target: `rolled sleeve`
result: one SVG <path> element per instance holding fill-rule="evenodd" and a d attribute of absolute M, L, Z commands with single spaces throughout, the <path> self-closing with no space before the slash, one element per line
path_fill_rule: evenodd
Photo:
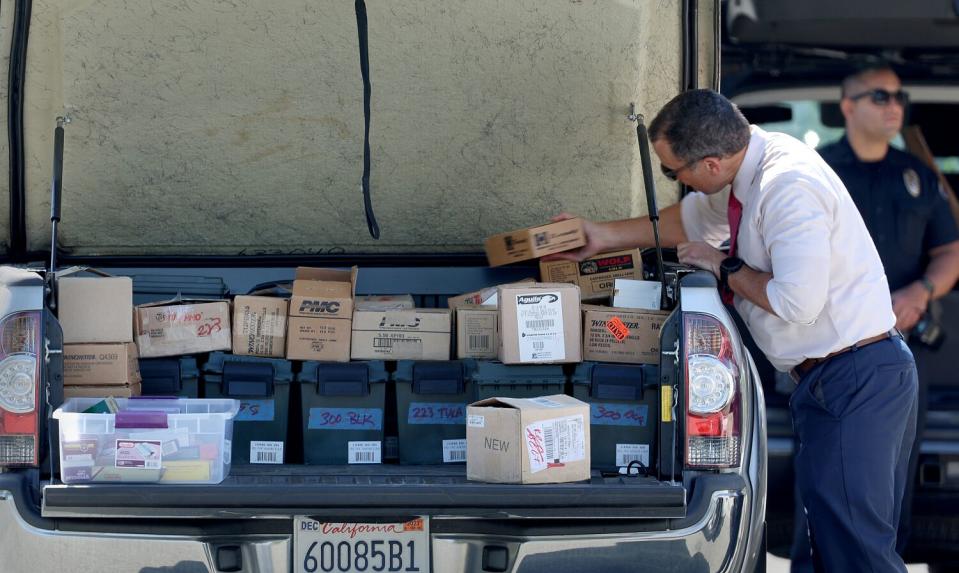
<path fill-rule="evenodd" d="M 828 299 L 829 272 L 831 260 L 830 231 L 835 207 L 828 198 L 804 182 L 793 182 L 768 195 L 777 198 L 763 206 L 761 224 L 771 262 L 773 278 L 767 283 L 766 292 L 771 307 L 777 316 L 788 322 L 805 325 L 814 324 L 824 309 Z"/>
<path fill-rule="evenodd" d="M 959 232 L 949 204 L 945 196 L 946 191 L 938 181 L 933 181 L 937 189 L 934 205 L 931 211 L 931 217 L 925 231 L 923 239 L 925 250 L 930 250 L 959 240 Z"/>
<path fill-rule="evenodd" d="M 680 210 L 683 229 L 689 241 L 703 241 L 717 248 L 725 241 L 729 239 L 730 234 L 727 211 L 729 189 L 727 188 L 717 193 L 709 194 L 698 192 L 691 193 L 681 200 Z"/>

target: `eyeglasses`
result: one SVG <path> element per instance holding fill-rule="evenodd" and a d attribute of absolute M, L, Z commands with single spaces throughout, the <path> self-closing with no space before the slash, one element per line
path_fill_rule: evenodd
<path fill-rule="evenodd" d="M 670 169 L 661 163 L 660 166 L 662 174 L 672 181 L 677 181 L 679 173 L 695 164 L 696 163 L 702 160 L 702 158 L 690 161 L 679 167 L 675 169 Z"/>
<path fill-rule="evenodd" d="M 909 97 L 908 92 L 901 90 L 895 92 L 891 92 L 885 89 L 879 88 L 848 97 L 850 100 L 855 101 L 869 96 L 871 102 L 878 106 L 886 106 L 890 104 L 893 99 L 901 106 L 905 107 L 909 101 Z"/>

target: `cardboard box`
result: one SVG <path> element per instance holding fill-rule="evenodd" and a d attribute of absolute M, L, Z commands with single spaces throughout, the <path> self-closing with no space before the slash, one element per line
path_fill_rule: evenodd
<path fill-rule="evenodd" d="M 341 319 L 290 317 L 288 323 L 286 358 L 298 360 L 313 360 L 339 362 L 347 362 L 350 358 L 351 320 Z"/>
<path fill-rule="evenodd" d="M 451 341 L 451 312 L 447 309 L 416 309 L 395 311 L 355 311 L 353 317 L 351 358 L 361 360 L 398 360 L 402 359 L 425 360 L 449 360 Z"/>
<path fill-rule="evenodd" d="M 132 279 L 128 277 L 65 277 L 58 280 L 58 316 L 63 332 L 63 343 L 116 343 L 133 341 L 133 329 L 131 321 L 133 310 Z"/>
<path fill-rule="evenodd" d="M 141 395 L 141 383 L 137 383 L 122 385 L 105 385 L 96 386 L 76 385 L 64 386 L 63 394 L 65 400 L 76 397 L 89 397 L 104 398 L 110 396 L 118 398 L 128 398 Z"/>
<path fill-rule="evenodd" d="M 570 261 L 543 261 L 539 263 L 542 282 L 563 282 L 580 285 L 582 300 L 593 300 L 612 296 L 614 288 L 614 279 L 623 278 L 642 280 L 642 259 L 639 249 L 633 249 L 600 254 L 580 262 Z"/>
<path fill-rule="evenodd" d="M 124 385 L 141 382 L 139 370 L 137 348 L 133 342 L 114 344 L 65 344 L 63 348 L 63 367 L 64 385 Z"/>
<path fill-rule="evenodd" d="M 619 308 L 644 309 L 657 311 L 661 309 L 662 283 L 654 281 L 623 279 L 615 279 L 613 301 L 613 306 Z"/>
<path fill-rule="evenodd" d="M 493 267 L 536 258 L 581 247 L 587 245 L 581 219 L 575 218 L 530 228 L 517 230 L 495 235 L 486 239 L 485 248 L 489 263 Z"/>
<path fill-rule="evenodd" d="M 632 309 L 601 307 L 584 305 L 584 337 L 583 360 L 592 361 L 642 364 L 658 364 L 660 359 L 660 338 L 662 326 L 670 313 L 666 311 L 647 311 Z"/>
<path fill-rule="evenodd" d="M 282 298 L 257 296 L 236 296 L 233 303 L 232 342 L 232 352 L 236 355 L 246 355 L 281 358 L 285 356 L 288 308 L 290 303 Z"/>
<path fill-rule="evenodd" d="M 397 310 L 410 310 L 415 308 L 415 302 L 411 295 L 408 294 L 404 295 L 382 295 L 356 296 L 354 300 L 354 310 L 374 310 L 378 311 Z"/>
<path fill-rule="evenodd" d="M 496 305 L 497 289 L 497 285 L 479 290 L 447 298 L 447 307 L 454 310 L 461 306 L 479 306 Z"/>
<path fill-rule="evenodd" d="M 220 350 L 231 350 L 232 340 L 230 324 L 230 304 L 226 301 L 196 302 L 184 304 L 174 304 L 182 301 L 166 301 L 138 306 L 136 320 L 137 343 L 141 357 L 154 357 L 173 356 Z"/>
<path fill-rule="evenodd" d="M 456 333 L 456 359 L 470 358 L 479 359 L 496 359 L 498 351 L 498 310 L 496 306 L 464 306 L 456 307 L 455 313 Z"/>
<path fill-rule="evenodd" d="M 545 363 L 568 363 L 581 361 L 582 341 L 582 319 L 580 307 L 580 290 L 578 286 L 565 283 L 508 284 L 499 288 L 499 323 L 500 335 L 499 360 L 506 364 Z"/>
<path fill-rule="evenodd" d="M 467 413 L 467 479 L 472 480 L 499 483 L 538 484 L 582 481 L 590 479 L 590 447 L 589 404 L 562 394 L 530 399 L 510 398 L 491 398 L 469 405 Z"/>
<path fill-rule="evenodd" d="M 294 316 L 322 318 L 341 318 L 350 319 L 353 311 L 353 300 L 358 269 L 354 266 L 350 271 L 305 267 L 297 267 L 293 284 L 289 315 Z"/>
<path fill-rule="evenodd" d="M 496 285 L 479 290 L 451 297 L 448 297 L 447 304 L 448 308 L 455 310 L 457 307 L 466 305 L 471 306 L 496 306 L 498 301 L 498 296 L 497 291 L 499 287 L 504 285 Z M 506 283 L 509 284 L 518 284 L 533 283 L 538 282 L 533 278 L 526 278 L 514 283 Z"/>

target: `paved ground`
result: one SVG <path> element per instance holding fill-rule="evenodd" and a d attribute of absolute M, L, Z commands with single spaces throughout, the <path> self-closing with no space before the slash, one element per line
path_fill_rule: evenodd
<path fill-rule="evenodd" d="M 770 573 L 789 573 L 789 561 L 785 559 L 777 557 L 771 554 L 767 554 L 767 571 Z M 926 565 L 908 565 L 907 570 L 911 573 L 927 573 L 928 569 Z"/>

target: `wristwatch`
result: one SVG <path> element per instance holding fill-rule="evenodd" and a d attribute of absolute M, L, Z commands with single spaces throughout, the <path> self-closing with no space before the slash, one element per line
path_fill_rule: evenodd
<path fill-rule="evenodd" d="M 934 295 L 935 291 L 935 286 L 933 282 L 926 276 L 921 276 L 920 282 L 924 288 L 928 291 L 929 295 L 929 300 L 931 301 Z"/>
<path fill-rule="evenodd" d="M 727 257 L 720 263 L 720 284 L 723 289 L 728 289 L 728 277 L 737 272 L 744 266 L 744 261 L 737 257 Z"/>

